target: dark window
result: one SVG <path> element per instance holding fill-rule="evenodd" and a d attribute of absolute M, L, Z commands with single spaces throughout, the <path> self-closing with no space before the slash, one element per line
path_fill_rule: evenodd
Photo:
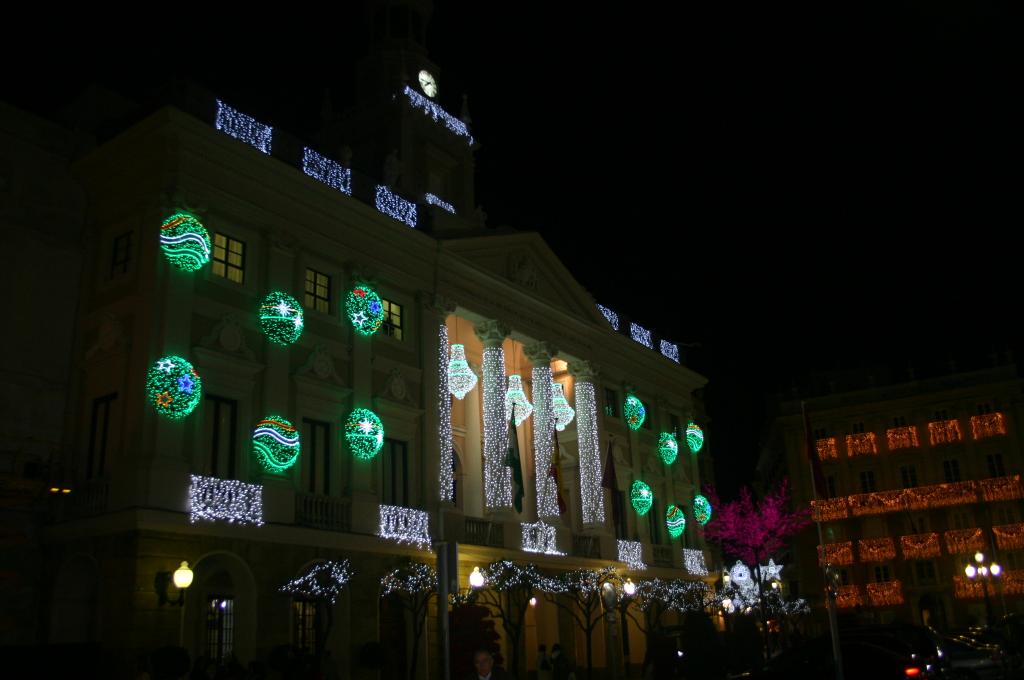
<path fill-rule="evenodd" d="M 625 508 L 629 507 L 625 491 L 615 490 L 611 492 L 619 495 L 619 504 L 621 511 L 612 519 L 615 523 L 616 537 L 620 539 L 628 539 L 627 528 L 627 520 Z"/>
<path fill-rule="evenodd" d="M 659 545 L 661 542 L 661 526 L 662 524 L 661 515 L 658 510 L 658 505 L 656 500 L 653 500 L 648 514 L 650 526 L 651 542 L 654 545 Z"/>
<path fill-rule="evenodd" d="M 862 493 L 867 493 L 876 491 L 875 478 L 873 471 L 868 470 L 860 472 L 860 484 Z"/>
<path fill-rule="evenodd" d="M 840 583 L 845 586 L 850 585 L 850 577 L 848 569 L 840 569 L 839 573 L 840 579 Z"/>
<path fill-rule="evenodd" d="M 209 417 L 211 426 L 210 439 L 211 445 L 209 475 L 226 479 L 233 479 L 235 475 L 237 416 L 237 401 L 213 395 L 207 395 Z"/>
<path fill-rule="evenodd" d="M 828 437 L 828 432 L 827 428 L 817 428 L 813 430 L 813 437 L 816 439 L 823 439 Z"/>
<path fill-rule="evenodd" d="M 948 411 L 947 409 L 941 409 L 935 411 L 934 415 L 934 419 L 938 421 L 942 421 L 949 420 Z"/>
<path fill-rule="evenodd" d="M 930 561 L 919 561 L 915 563 L 915 571 L 916 579 L 919 584 L 933 584 L 936 580 L 936 575 L 934 563 Z"/>
<path fill-rule="evenodd" d="M 128 272 L 132 254 L 132 241 L 133 233 L 130 231 L 119 235 L 114 238 L 112 246 L 110 265 L 110 278 L 114 278 Z"/>
<path fill-rule="evenodd" d="M 306 430 L 304 445 L 305 449 L 305 456 L 308 461 L 308 488 L 310 493 L 330 494 L 330 423 L 306 418 L 303 422 Z"/>
<path fill-rule="evenodd" d="M 893 427 L 902 427 L 906 426 L 906 418 L 903 416 L 897 416 L 893 418 Z"/>
<path fill-rule="evenodd" d="M 986 458 L 989 476 L 994 477 L 1005 476 L 1005 470 L 1001 454 L 988 454 Z"/>
<path fill-rule="evenodd" d="M 958 460 L 953 459 L 943 461 L 944 474 L 946 482 L 958 482 L 961 478 Z"/>
<path fill-rule="evenodd" d="M 992 408 L 990 402 L 985 402 L 977 404 L 978 414 L 983 415 L 988 414 L 992 412 Z"/>
<path fill-rule="evenodd" d="M 880 565 L 874 567 L 874 572 L 875 582 L 881 583 L 882 582 L 888 582 L 890 579 L 890 571 L 888 565 Z"/>
<path fill-rule="evenodd" d="M 402 306 L 391 301 L 382 299 L 384 311 L 384 319 L 382 329 L 385 334 L 398 340 L 403 340 L 403 323 Z"/>
<path fill-rule="evenodd" d="M 207 599 L 207 643 L 206 648 L 208 657 L 219 665 L 225 662 L 232 653 L 233 649 L 233 598 L 228 596 L 210 595 Z"/>
<path fill-rule="evenodd" d="M 826 476 L 826 498 L 834 498 L 837 496 L 836 489 L 836 482 L 834 476 Z"/>
<path fill-rule="evenodd" d="M 606 388 L 605 391 L 605 404 L 604 408 L 606 417 L 618 418 L 618 399 L 616 391 Z"/>
<path fill-rule="evenodd" d="M 117 393 L 113 393 L 93 399 L 92 406 L 86 475 L 87 479 L 102 476 L 105 472 L 106 458 L 109 434 L 111 410 L 111 405 L 117 397 Z"/>
<path fill-rule="evenodd" d="M 385 439 L 383 462 L 383 504 L 390 505 L 409 507 L 408 460 L 408 447 L 406 442 L 389 439 Z"/>
<path fill-rule="evenodd" d="M 245 243 L 217 232 L 214 236 L 212 269 L 214 274 L 239 284 L 244 284 L 245 252 Z"/>
<path fill-rule="evenodd" d="M 852 430 L 853 433 L 864 433 L 864 423 L 862 422 L 853 423 Z"/>
<path fill-rule="evenodd" d="M 316 654 L 316 603 L 312 601 L 295 600 L 293 604 L 294 625 L 294 642 L 296 647 L 310 654 Z"/>
<path fill-rule="evenodd" d="M 900 470 L 902 482 L 904 488 L 912 488 L 918 486 L 916 467 L 912 465 L 902 466 L 901 465 Z"/>
<path fill-rule="evenodd" d="M 305 279 L 305 306 L 309 309 L 324 313 L 330 313 L 330 277 L 327 275 L 307 267 Z"/>

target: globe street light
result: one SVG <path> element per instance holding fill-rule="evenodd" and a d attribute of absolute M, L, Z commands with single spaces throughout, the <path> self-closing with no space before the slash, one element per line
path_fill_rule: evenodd
<path fill-rule="evenodd" d="M 965 567 L 964 571 L 966 575 L 972 582 L 976 579 L 980 582 L 984 598 L 986 613 L 986 625 L 991 625 L 992 613 L 991 603 L 988 592 L 988 583 L 1001 575 L 1001 566 L 994 562 L 990 563 L 985 563 L 985 557 L 983 553 L 977 552 L 974 556 L 974 560 L 975 564 L 969 564 Z"/>

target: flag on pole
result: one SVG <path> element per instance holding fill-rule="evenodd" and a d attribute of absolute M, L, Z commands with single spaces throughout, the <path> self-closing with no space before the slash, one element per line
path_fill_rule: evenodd
<path fill-rule="evenodd" d="M 613 524 L 620 534 L 625 535 L 625 527 L 621 525 L 622 519 L 622 514 L 621 495 L 618 487 L 612 451 L 612 442 L 610 439 L 609 442 L 604 471 L 601 482 L 602 487 L 608 489 L 612 492 L 612 506 Z"/>
<path fill-rule="evenodd" d="M 558 507 L 560 516 L 566 512 L 567 506 L 562 493 L 560 469 L 560 451 L 557 436 L 557 430 L 553 430 L 554 444 L 551 464 L 549 470 L 549 475 L 552 479 L 554 484 Z"/>
<path fill-rule="evenodd" d="M 522 502 L 525 492 L 517 433 L 515 425 L 515 405 L 513 404 L 511 417 L 509 423 L 508 446 L 504 464 L 512 469 L 512 489 L 514 506 L 517 513 L 522 513 Z"/>

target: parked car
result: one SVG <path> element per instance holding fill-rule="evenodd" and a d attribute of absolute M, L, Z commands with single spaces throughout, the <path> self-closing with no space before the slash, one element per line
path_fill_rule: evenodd
<path fill-rule="evenodd" d="M 841 639 L 859 640 L 884 647 L 894 652 L 905 655 L 909 662 L 920 665 L 923 671 L 940 677 L 950 666 L 944 657 L 943 640 L 936 632 L 927 627 L 909 624 L 894 623 L 840 628 Z"/>
<path fill-rule="evenodd" d="M 936 677 L 933 673 L 925 669 L 923 664 L 911 662 L 901 653 L 863 640 L 851 639 L 841 639 L 841 646 L 843 673 L 846 680 L 906 680 L 910 678 L 917 680 Z M 832 680 L 835 676 L 835 663 L 832 652 L 832 644 L 829 636 L 825 636 L 786 651 L 771 660 L 762 671 L 749 675 L 752 680 L 788 680 L 796 678 L 811 680 Z M 904 643 L 896 641 L 896 645 L 906 650 Z"/>
<path fill-rule="evenodd" d="M 959 638 L 948 638 L 944 640 L 943 648 L 946 656 L 951 666 L 958 676 L 967 680 L 982 680 L 988 678 L 1005 678 L 1008 670 L 1005 657 L 998 647 L 975 642 L 965 637 Z"/>

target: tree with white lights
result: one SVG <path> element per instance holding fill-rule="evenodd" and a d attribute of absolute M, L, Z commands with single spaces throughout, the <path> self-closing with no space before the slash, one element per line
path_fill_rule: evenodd
<path fill-rule="evenodd" d="M 318 665 L 326 646 L 326 642 L 333 625 L 333 610 L 339 596 L 350 580 L 353 574 L 349 561 L 345 559 L 340 561 L 326 561 L 317 563 L 308 568 L 303 575 L 284 584 L 279 590 L 295 598 L 314 602 L 315 606 L 314 622 L 316 654 Z"/>
<path fill-rule="evenodd" d="M 426 564 L 411 562 L 392 570 L 381 579 L 381 599 L 387 598 L 399 605 L 411 615 L 413 631 L 412 656 L 407 678 L 415 678 L 418 660 L 418 646 L 425 626 L 430 600 L 437 597 L 438 585 L 438 577 L 434 568 Z"/>
<path fill-rule="evenodd" d="M 614 567 L 608 566 L 598 570 L 580 569 L 569 571 L 552 578 L 545 579 L 543 585 L 546 600 L 553 603 L 569 614 L 586 637 L 586 657 L 588 680 L 592 674 L 592 636 L 595 629 L 608 614 L 603 602 L 603 592 L 605 588 L 615 589 L 619 578 Z"/>
<path fill-rule="evenodd" d="M 511 651 L 511 672 L 514 677 L 519 677 L 520 648 L 525 627 L 526 612 L 534 592 L 542 589 L 545 579 L 534 564 L 519 565 L 507 560 L 494 561 L 481 571 L 484 578 L 484 586 L 471 592 L 466 602 L 484 606 L 495 616 L 501 620 Z"/>

